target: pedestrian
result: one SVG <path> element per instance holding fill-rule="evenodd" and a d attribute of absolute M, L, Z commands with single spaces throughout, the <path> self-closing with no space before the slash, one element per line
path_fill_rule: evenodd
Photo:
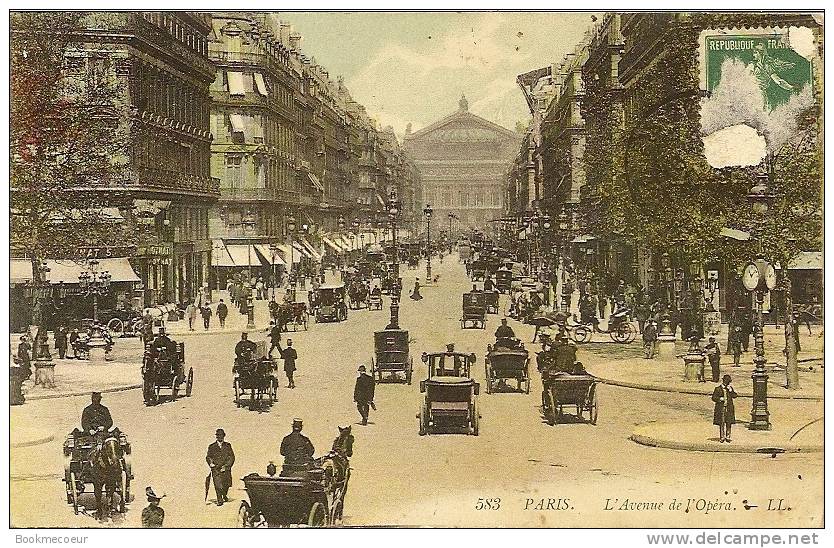
<path fill-rule="evenodd" d="M 221 507 L 224 502 L 229 502 L 227 494 L 232 482 L 232 477 L 231 470 L 235 460 L 235 456 L 231 444 L 225 441 L 225 434 L 224 429 L 220 428 L 216 430 L 216 441 L 209 446 L 207 451 L 206 460 L 210 468 L 210 477 L 213 481 L 216 494 L 216 504 Z M 206 481 L 206 492 L 207 492 L 209 479 L 207 476 Z"/>
<path fill-rule="evenodd" d="M 258 300 L 263 300 L 264 298 L 264 285 L 263 281 L 261 277 L 259 277 L 256 282 L 255 284 L 256 294 Z"/>
<path fill-rule="evenodd" d="M 58 351 L 59 359 L 65 359 L 67 352 L 67 332 L 65 326 L 59 326 L 55 332 L 54 339 L 55 347 Z"/>
<path fill-rule="evenodd" d="M 24 373 L 24 379 L 28 379 L 31 375 L 31 357 L 32 347 L 28 341 L 28 337 L 24 335 L 20 337 L 20 342 L 17 349 L 17 353 L 18 361 Z"/>
<path fill-rule="evenodd" d="M 644 357 L 646 359 L 654 359 L 657 339 L 657 324 L 653 319 L 649 319 L 644 327 L 642 335 L 643 339 Z"/>
<path fill-rule="evenodd" d="M 796 309 L 792 314 L 790 320 L 788 320 L 792 323 L 793 329 L 793 335 L 796 347 L 797 352 L 801 352 L 800 335 L 799 330 L 799 326 L 801 322 L 801 313 Z M 808 321 L 808 326 L 809 334 L 811 333 L 810 324 Z"/>
<path fill-rule="evenodd" d="M 194 331 L 194 322 L 196 318 L 197 311 L 197 307 L 193 301 L 189 301 L 185 311 L 186 316 L 188 320 L 189 331 Z"/>
<path fill-rule="evenodd" d="M 374 402 L 374 396 L 375 382 L 373 377 L 367 372 L 365 365 L 360 365 L 358 369 L 358 376 L 355 383 L 354 394 L 353 398 L 361 417 L 361 425 L 368 425 L 369 408 L 376 410 Z"/>
<path fill-rule="evenodd" d="M 284 370 L 288 380 L 288 388 L 294 389 L 295 385 L 293 376 L 296 369 L 297 351 L 292 346 L 292 340 L 287 338 L 287 348 L 281 350 L 280 343 L 278 348 L 284 363 Z"/>
<path fill-rule="evenodd" d="M 714 403 L 714 414 L 713 423 L 719 426 L 719 430 L 720 442 L 731 442 L 731 427 L 735 423 L 734 406 L 733 400 L 738 396 L 731 384 L 732 379 L 730 375 L 724 375 L 722 379 L 722 383 L 715 388 L 711 398 Z"/>
<path fill-rule="evenodd" d="M 232 304 L 234 306 L 236 297 L 235 292 L 236 288 L 235 287 L 234 279 L 230 277 L 227 281 L 226 290 Z"/>
<path fill-rule="evenodd" d="M 410 296 L 411 299 L 417 301 L 422 299 L 423 298 L 421 294 L 420 293 L 420 287 L 419 278 L 416 278 L 414 287 L 413 291 Z"/>
<path fill-rule="evenodd" d="M 269 322 L 271 327 L 268 337 L 270 338 L 271 344 L 270 348 L 268 352 L 268 357 L 271 357 L 274 349 L 278 348 L 280 354 L 281 327 L 273 320 Z"/>
<path fill-rule="evenodd" d="M 733 356 L 733 367 L 740 367 L 740 357 L 742 353 L 742 329 L 740 326 L 736 325 L 732 331 L 730 338 L 731 352 Z"/>
<path fill-rule="evenodd" d="M 142 528 L 162 528 L 165 514 L 163 509 L 159 505 L 161 501 L 161 498 L 167 496 L 164 494 L 160 497 L 156 495 L 152 487 L 148 486 L 146 489 L 146 494 L 149 504 L 141 513 Z"/>
<path fill-rule="evenodd" d="M 74 357 L 76 359 L 80 359 L 79 352 L 79 340 L 80 336 L 77 328 L 74 328 L 70 334 L 68 338 L 69 346 L 73 351 Z"/>
<path fill-rule="evenodd" d="M 605 313 L 607 304 L 607 300 L 604 294 L 600 292 L 597 303 L 599 312 L 599 319 L 605 319 Z"/>
<path fill-rule="evenodd" d="M 715 337 L 709 337 L 708 342 L 704 349 L 710 364 L 712 376 L 712 382 L 719 382 L 720 374 L 720 367 L 721 351 Z"/>
<path fill-rule="evenodd" d="M 647 321 L 649 317 L 649 311 L 648 304 L 644 301 L 638 301 L 635 305 L 635 316 L 637 320 L 639 332 L 642 333 L 645 327 Z"/>
<path fill-rule="evenodd" d="M 209 305 L 205 303 L 200 310 L 203 321 L 204 329 L 208 330 L 210 325 L 210 321 L 212 316 L 212 311 Z"/>
<path fill-rule="evenodd" d="M 221 329 L 225 329 L 225 324 L 226 318 L 228 314 L 228 308 L 223 299 L 220 299 L 217 308 L 216 313 L 218 317 L 220 324 Z"/>

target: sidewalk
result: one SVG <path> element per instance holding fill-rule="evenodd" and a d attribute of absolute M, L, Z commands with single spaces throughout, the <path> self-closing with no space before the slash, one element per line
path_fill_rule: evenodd
<path fill-rule="evenodd" d="M 718 436 L 718 428 L 707 421 L 670 423 L 656 422 L 643 424 L 636 427 L 630 438 L 637 443 L 654 447 L 693 451 L 745 453 L 761 453 L 775 455 L 779 453 L 812 452 L 822 452 L 824 435 L 823 421 L 788 422 L 775 425 L 771 431 L 750 431 L 744 423 L 737 423 L 732 430 L 732 443 L 720 443 Z"/>
<path fill-rule="evenodd" d="M 625 359 L 586 364 L 586 369 L 607 384 L 645 390 L 702 395 L 711 395 L 715 386 L 711 379 L 710 365 L 706 362 L 705 373 L 708 381 L 704 383 L 683 381 L 684 365 L 682 358 L 674 361 L 648 360 L 641 358 Z M 785 379 L 785 369 L 769 363 L 766 369 L 768 376 L 768 398 L 823 401 L 824 371 L 821 367 L 810 372 L 801 366 L 799 376 L 800 390 L 788 390 L 784 387 Z M 726 356 L 722 356 L 721 375 L 728 374 L 732 375 L 734 388 L 741 397 L 752 397 L 753 386 L 751 377 L 754 367 L 751 361 L 752 357 L 748 352 L 738 368 L 732 365 L 732 360 L 727 361 Z"/>
<path fill-rule="evenodd" d="M 30 447 L 51 442 L 55 439 L 55 433 L 43 428 L 24 424 L 18 424 L 19 421 L 15 420 L 15 413 L 12 412 L 10 418 L 10 448 L 19 448 Z"/>
<path fill-rule="evenodd" d="M 31 379 L 24 382 L 22 389 L 27 402 L 53 398 L 90 395 L 94 390 L 102 393 L 142 388 L 141 363 L 137 362 L 133 363 L 112 361 L 101 364 L 91 364 L 90 362 L 71 359 L 55 359 L 55 382 L 56 388 L 50 389 L 34 385 Z"/>

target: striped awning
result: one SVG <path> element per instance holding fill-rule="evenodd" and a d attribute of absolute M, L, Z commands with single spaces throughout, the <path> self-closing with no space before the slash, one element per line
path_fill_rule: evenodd
<path fill-rule="evenodd" d="M 46 264 L 49 270 L 46 274 L 46 279 L 53 284 L 78 284 L 81 273 L 90 269 L 87 261 L 59 260 L 47 260 Z M 136 274 L 129 262 L 128 258 L 106 258 L 98 260 L 97 272 L 109 272 L 111 282 L 139 282 L 140 278 Z M 32 281 L 32 268 L 30 259 L 11 259 L 10 264 L 10 283 L 23 283 Z"/>
<path fill-rule="evenodd" d="M 262 266 L 262 262 L 258 256 L 255 248 L 255 244 L 232 244 L 230 245 L 226 245 L 226 248 L 235 265 L 239 267 L 258 266 Z"/>
<path fill-rule="evenodd" d="M 322 254 L 305 238 L 301 238 L 300 242 L 303 246 L 312 256 L 313 260 L 320 261 L 322 258 Z"/>
<path fill-rule="evenodd" d="M 232 267 L 236 266 L 232 258 L 229 254 L 222 240 L 214 240 L 212 246 L 211 265 L 214 267 Z"/>
<path fill-rule="evenodd" d="M 255 247 L 256 250 L 261 257 L 262 261 L 274 265 L 286 265 L 286 263 L 281 257 L 279 253 L 273 254 L 268 244 L 256 244 Z"/>
<path fill-rule="evenodd" d="M 326 237 L 322 237 L 322 241 L 329 247 L 336 252 L 339 253 L 343 252 L 343 248 L 335 243 L 334 241 Z"/>

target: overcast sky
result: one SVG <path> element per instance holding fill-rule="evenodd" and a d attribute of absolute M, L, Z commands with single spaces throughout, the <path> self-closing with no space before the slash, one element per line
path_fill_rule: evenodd
<path fill-rule="evenodd" d="M 491 12 L 443 13 L 348 13 L 280 12 L 276 18 L 288 21 L 303 35 L 302 50 L 327 69 L 334 80 L 341 73 L 353 97 L 382 125 L 392 125 L 399 136 L 403 134 L 406 123 L 411 122 L 415 131 L 456 110 L 461 93 L 466 95 L 472 112 L 511 129 L 517 121 L 525 121 L 530 117 L 527 105 L 515 80 L 517 75 L 561 60 L 564 54 L 573 50 L 591 24 L 591 13 L 499 13 Z"/>

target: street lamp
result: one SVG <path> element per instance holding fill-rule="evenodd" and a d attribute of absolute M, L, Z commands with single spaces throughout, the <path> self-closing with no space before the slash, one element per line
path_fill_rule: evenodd
<path fill-rule="evenodd" d="M 343 216 L 341 214 L 337 220 L 338 226 L 340 237 L 344 231 L 346 226 L 346 222 Z M 341 261 L 343 268 L 346 267 L 346 262 L 347 260 L 344 252 L 340 253 L 342 260 Z"/>
<path fill-rule="evenodd" d="M 290 257 L 290 261 L 288 267 L 288 274 L 289 278 L 288 283 L 288 288 L 291 280 L 293 288 L 295 288 L 297 271 L 295 269 L 294 257 L 293 238 L 297 227 L 295 218 L 291 213 L 286 222 L 286 230 L 289 243 Z"/>
<path fill-rule="evenodd" d="M 397 243 L 397 218 L 400 212 L 399 206 L 400 206 L 396 192 L 393 188 L 389 193 L 388 214 L 391 223 L 393 252 L 392 261 L 393 278 L 392 282 L 396 284 L 399 280 L 398 244 Z"/>
<path fill-rule="evenodd" d="M 427 204 L 424 209 L 423 212 L 426 218 L 427 228 L 427 245 L 426 252 L 427 256 L 426 279 L 426 285 L 430 285 L 432 276 L 431 265 L 431 236 L 430 238 L 431 221 L 433 210 L 430 204 Z"/>
<path fill-rule="evenodd" d="M 278 244 L 273 242 L 269 246 L 270 251 L 272 260 L 271 293 L 271 299 L 273 303 L 275 300 L 276 273 L 275 265 L 276 259 L 278 254 L 279 248 Z"/>
<path fill-rule="evenodd" d="M 765 370 L 764 335 L 763 305 L 766 291 L 774 289 L 776 284 L 775 269 L 763 259 L 763 232 L 765 217 L 775 196 L 768 189 L 769 176 L 764 171 L 757 176 L 758 182 L 751 189 L 747 197 L 751 204 L 757 226 L 756 230 L 759 247 L 759 258 L 745 268 L 743 280 L 746 289 L 755 293 L 756 303 L 756 323 L 754 327 L 755 367 L 752 375 L 753 387 L 753 399 L 749 429 L 754 430 L 771 430 L 767 400 L 767 384 L 768 376 Z"/>
<path fill-rule="evenodd" d="M 453 249 L 452 238 L 452 224 L 454 219 L 457 219 L 457 215 L 449 211 L 448 216 L 449 223 L 448 238 L 448 253 L 451 254 Z"/>
<path fill-rule="evenodd" d="M 104 271 L 98 272 L 99 261 L 95 259 L 88 260 L 88 270 L 83 271 L 79 276 L 79 281 L 82 291 L 88 296 L 93 295 L 93 319 L 96 323 L 98 319 L 98 298 L 105 295 L 109 292 L 111 277 L 108 271 Z"/>
<path fill-rule="evenodd" d="M 254 284 L 252 284 L 252 272 L 251 268 L 252 244 L 251 239 L 247 237 L 248 274 L 247 310 L 247 329 L 255 329 L 254 316 Z M 249 209 L 241 221 L 241 225 L 246 233 L 247 228 L 254 229 L 256 225 L 254 216 Z"/>

